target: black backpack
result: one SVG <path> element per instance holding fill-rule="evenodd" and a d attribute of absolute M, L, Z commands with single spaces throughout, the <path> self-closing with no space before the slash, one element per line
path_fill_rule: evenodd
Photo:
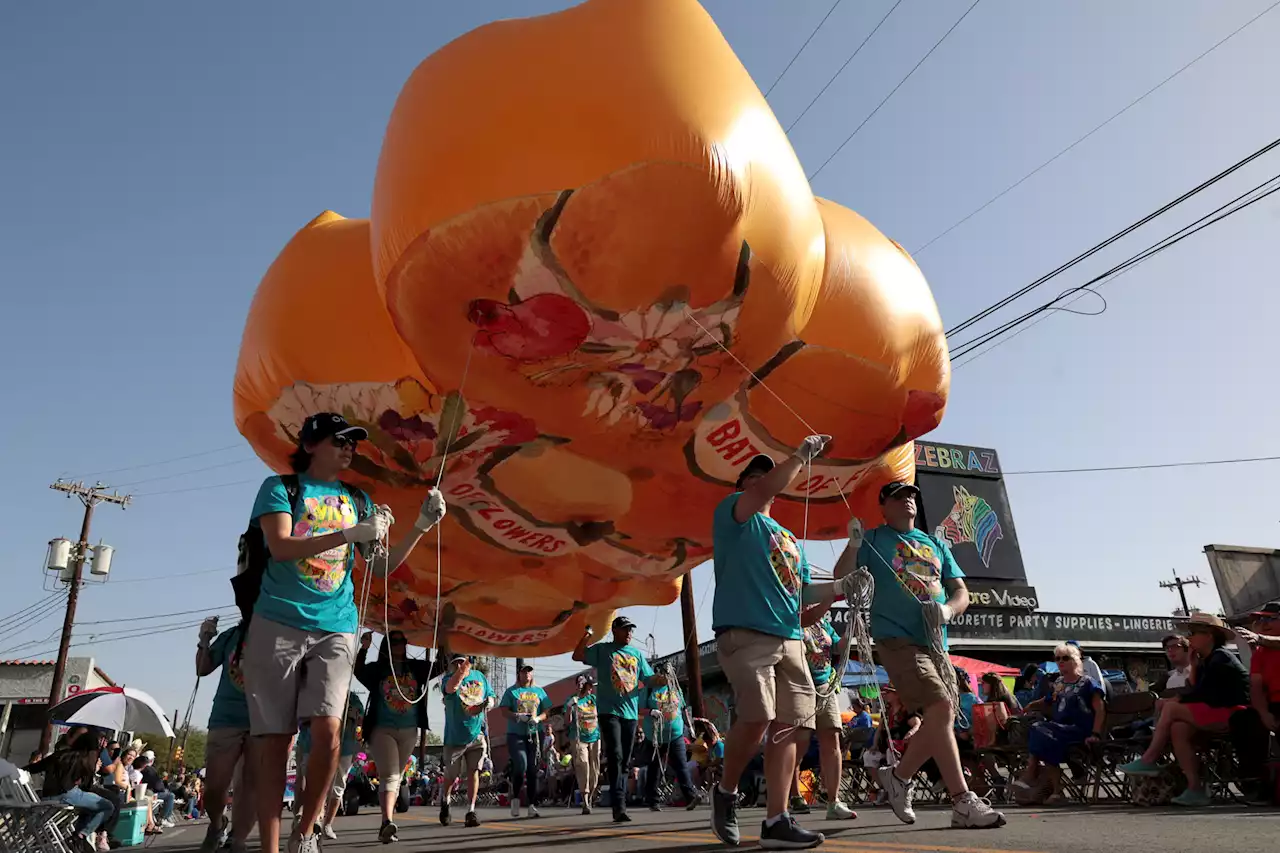
<path fill-rule="evenodd" d="M 252 520 L 238 542 L 237 574 L 231 581 L 237 606 L 241 613 L 242 623 L 246 628 L 251 618 L 271 556 L 260 525 Z M 292 515 L 296 518 L 299 512 L 299 503 L 301 492 L 300 477 L 296 474 L 288 474 L 280 477 L 289 500 Z M 340 483 L 355 507 L 358 520 L 363 521 L 371 514 L 367 496 L 362 490 L 345 483 Z"/>

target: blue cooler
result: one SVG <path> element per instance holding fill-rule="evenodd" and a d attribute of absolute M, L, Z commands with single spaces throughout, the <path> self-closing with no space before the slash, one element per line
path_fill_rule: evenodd
<path fill-rule="evenodd" d="M 138 846 L 143 844 L 147 813 L 145 808 L 134 803 L 125 806 L 120 811 L 119 821 L 110 835 L 120 842 L 122 846 Z"/>

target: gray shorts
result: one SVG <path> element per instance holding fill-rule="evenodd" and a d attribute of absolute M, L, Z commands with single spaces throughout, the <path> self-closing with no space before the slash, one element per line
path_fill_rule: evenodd
<path fill-rule="evenodd" d="M 319 716 L 341 718 L 344 714 L 354 664 L 355 634 L 314 632 L 289 627 L 255 615 L 250 623 L 241 659 L 252 735 L 290 735 L 296 732 L 298 720 Z"/>
<path fill-rule="evenodd" d="M 461 746 L 444 745 L 443 750 L 443 765 L 445 778 L 451 779 L 460 777 L 469 778 L 471 774 L 478 772 L 485 753 L 485 748 L 483 739 L 477 739 L 469 744 Z"/>

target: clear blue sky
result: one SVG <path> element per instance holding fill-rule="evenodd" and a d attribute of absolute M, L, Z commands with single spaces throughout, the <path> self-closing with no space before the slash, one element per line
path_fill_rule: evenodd
<path fill-rule="evenodd" d="M 78 532 L 79 508 L 46 488 L 56 476 L 82 475 L 217 450 L 179 463 L 122 471 L 106 478 L 139 496 L 130 510 L 100 509 L 93 533 L 117 548 L 112 583 L 84 592 L 81 620 L 127 620 L 231 603 L 227 579 L 261 468 L 233 428 L 230 385 L 245 311 L 260 276 L 291 233 L 323 209 L 365 217 L 382 131 L 400 85 L 422 57 L 484 20 L 546 12 L 555 2 L 125 4 L 2 4 L 0 11 L 0 281 L 4 286 L 3 381 L 6 488 L 0 498 L 0 548 L 8 613 L 42 598 L 40 568 L 47 539 Z M 956 373 L 947 419 L 933 438 L 997 447 L 1007 470 L 1273 455 L 1275 317 L 1280 314 L 1280 201 L 1269 200 L 1171 250 L 1106 289 L 1111 308 L 1101 317 L 1056 316 Z M 861 212 L 909 249 L 918 247 L 1267 6 L 1271 0 L 1045 4 L 985 0 L 816 180 L 815 191 Z M 1276 137 L 1280 124 L 1279 9 L 1041 173 L 917 257 L 950 326 Z M 1176 603 L 1155 585 L 1174 568 L 1208 577 L 1203 544 L 1275 545 L 1280 521 L 1276 463 L 1099 475 L 1010 477 L 1008 490 L 1030 579 L 1048 609 L 1160 614 Z M 907 0 L 791 134 L 806 168 L 815 169 L 968 6 L 966 2 Z M 770 85 L 830 6 L 830 0 L 715 0 L 706 4 L 762 90 Z M 796 116 L 891 4 L 891 0 L 845 0 L 769 97 L 784 126 Z M 195 629 L 94 646 L 98 663 L 114 677 L 153 692 L 168 708 L 185 707 L 191 687 Z M 54 615 L 0 636 L 4 657 L 53 650 L 59 621 Z M 679 644 L 678 609 L 632 613 L 663 653 Z M 1277 155 L 1214 197 L 1220 201 L 1280 170 Z M 77 635 L 183 622 L 193 616 L 83 627 Z M 1128 254 L 1122 249 L 1062 282 L 1064 288 Z M 195 719 L 202 725 L 213 687 L 202 686 Z M 571 668 L 559 658 L 544 667 L 544 681 Z M 700 600 L 711 573 L 700 567 L 693 579 Z M 1194 603 L 1217 606 L 1210 589 L 1191 592 Z M 1143 232 L 1153 239 L 1184 219 Z"/>

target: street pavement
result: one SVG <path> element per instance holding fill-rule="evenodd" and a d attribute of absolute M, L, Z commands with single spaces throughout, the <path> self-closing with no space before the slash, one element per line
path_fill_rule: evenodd
<path fill-rule="evenodd" d="M 1275 849 L 1280 832 L 1280 809 L 1251 809 L 1220 807 L 1196 811 L 1110 807 L 1067 809 L 1007 809 L 1008 826 L 997 830 L 950 830 L 948 809 L 919 806 L 917 824 L 902 826 L 887 809 L 863 808 L 852 822 L 826 822 L 817 813 L 799 818 L 804 826 L 827 833 L 827 842 L 818 849 L 842 853 L 1160 853 L 1200 852 L 1218 849 L 1256 853 Z M 619 851 L 626 853 L 708 853 L 725 849 L 709 831 L 709 812 L 706 806 L 691 814 L 677 808 L 658 813 L 635 809 L 633 824 L 614 828 L 607 809 L 585 817 L 573 810 L 547 809 L 541 819 L 512 819 L 506 810 L 481 809 L 482 827 L 469 829 L 462 826 L 462 812 L 455 807 L 453 826 L 440 827 L 436 808 L 416 807 L 398 817 L 400 843 L 385 847 L 377 842 L 378 817 L 370 812 L 338 820 L 338 842 L 325 842 L 324 853 L 448 851 L 475 853 L 510 850 L 520 853 Z M 196 851 L 208 824 L 202 820 L 180 825 L 156 839 L 152 847 L 170 853 Z M 753 852 L 762 810 L 752 809 L 739 813 L 745 842 L 738 850 Z M 251 839 L 250 850 L 257 852 L 256 841 Z"/>

